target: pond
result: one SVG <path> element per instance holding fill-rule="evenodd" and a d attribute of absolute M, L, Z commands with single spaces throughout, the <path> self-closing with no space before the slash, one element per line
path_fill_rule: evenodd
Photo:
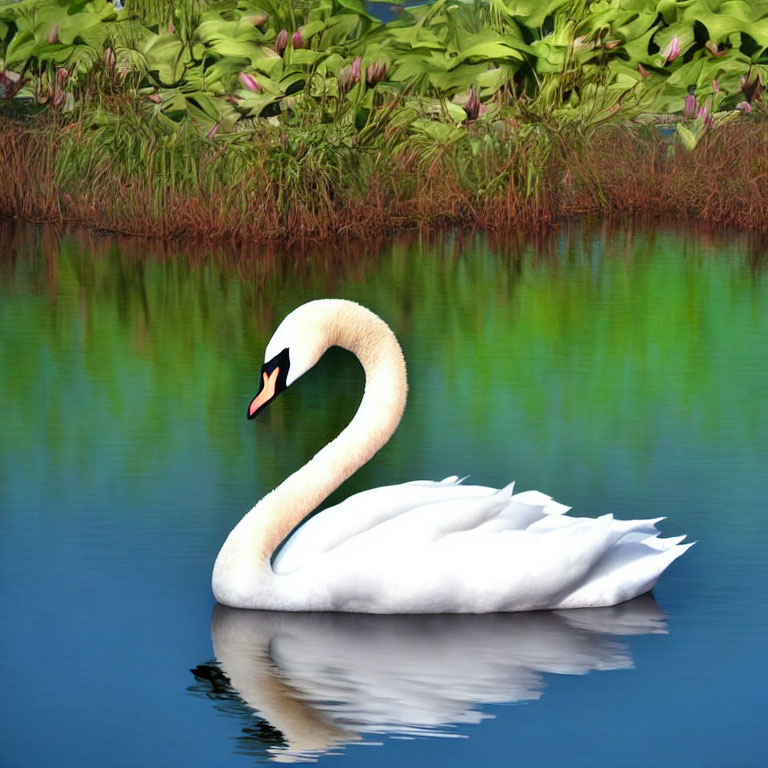
<path fill-rule="evenodd" d="M 449 234 L 430 239 L 413 235 L 375 246 L 350 245 L 308 254 L 185 249 L 5 223 L 0 229 L 0 577 L 1 642 L 0 763 L 4 768 L 132 766 L 242 766 L 305 758 L 336 766 L 441 765 L 752 767 L 767 753 L 768 521 L 768 274 L 765 245 L 741 234 L 703 235 L 690 230 L 576 223 L 540 239 Z M 653 595 L 610 609 L 479 616 L 286 615 L 215 608 L 210 586 L 211 565 L 229 529 L 255 501 L 313 455 L 354 414 L 364 380 L 351 355 L 334 349 L 256 422 L 245 420 L 246 407 L 256 390 L 265 345 L 281 317 L 303 301 L 328 296 L 355 299 L 386 319 L 400 339 L 409 365 L 410 401 L 401 427 L 389 444 L 328 501 L 380 484 L 459 474 L 482 484 L 541 489 L 585 516 L 661 517 L 664 535 L 686 534 L 698 543 L 664 574 Z"/>

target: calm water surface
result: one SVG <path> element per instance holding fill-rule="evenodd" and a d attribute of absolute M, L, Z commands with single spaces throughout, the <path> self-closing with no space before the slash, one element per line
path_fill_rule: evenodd
<path fill-rule="evenodd" d="M 146 244 L 6 225 L 0 229 L 0 675 L 0 764 L 4 768 L 85 768 L 106 766 L 245 766 L 301 756 L 340 766 L 528 766 L 752 768 L 768 755 L 768 599 L 768 273 L 764 249 L 740 235 L 707 238 L 688 232 L 573 227 L 538 244 L 445 236 L 429 244 L 414 238 L 374 250 L 354 248 L 310 256 L 162 251 Z M 354 412 L 364 380 L 355 360 L 334 350 L 256 423 L 245 420 L 266 342 L 282 316 L 303 301 L 327 296 L 355 299 L 385 317 L 401 339 L 409 366 L 412 395 L 403 423 L 392 442 L 330 500 L 376 485 L 458 473 L 481 483 L 543 489 L 582 515 L 665 516 L 664 534 L 686 533 L 699 543 L 666 573 L 651 597 L 612 609 L 493 616 L 391 617 L 263 614 L 214 608 L 208 579 L 217 550 L 237 517 L 333 436 Z"/>

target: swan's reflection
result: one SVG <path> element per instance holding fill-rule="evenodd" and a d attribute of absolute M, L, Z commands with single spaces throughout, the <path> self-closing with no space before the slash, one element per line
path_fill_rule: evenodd
<path fill-rule="evenodd" d="M 307 759 L 369 734 L 454 735 L 456 724 L 476 723 L 487 717 L 481 705 L 538 699 L 543 693 L 543 673 L 572 674 L 631 668 L 634 664 L 626 646 L 616 641 L 613 636 L 666 632 L 665 616 L 650 595 L 610 608 L 484 615 L 383 616 L 350 614 L 257 612 L 215 606 L 212 622 L 213 648 L 231 693 L 271 726 L 262 727 L 272 745 L 266 750 L 274 760 Z M 198 677 L 210 677 L 213 668 L 204 666 L 195 671 Z M 217 694 L 225 692 L 220 679 Z"/>

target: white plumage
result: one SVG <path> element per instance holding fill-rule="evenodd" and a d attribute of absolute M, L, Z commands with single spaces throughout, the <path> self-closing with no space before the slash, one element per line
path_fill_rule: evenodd
<path fill-rule="evenodd" d="M 230 535 L 217 558 L 212 582 L 218 601 L 238 607 L 292 610 L 322 610 L 385 613 L 487 612 L 614 605 L 651 590 L 666 567 L 690 546 L 679 544 L 683 537 L 660 539 L 655 520 L 615 520 L 611 514 L 595 518 L 571 517 L 568 508 L 536 490 L 513 494 L 513 484 L 499 490 L 462 483 L 456 475 L 440 482 L 418 481 L 363 491 L 305 521 L 287 538 L 270 565 L 270 559 L 282 540 L 333 490 L 386 443 L 401 419 L 407 390 L 402 354 L 393 333 L 378 317 L 358 305 L 336 299 L 305 303 L 284 320 L 268 346 L 264 370 L 266 395 L 260 392 L 250 410 L 258 411 L 274 396 L 275 360 L 285 367 L 290 357 L 289 384 L 310 368 L 330 345 L 337 344 L 357 353 L 366 371 L 366 391 L 358 412 L 342 433 L 247 514 Z"/>
<path fill-rule="evenodd" d="M 290 537 L 275 559 L 272 567 L 277 577 L 288 577 L 283 587 L 326 610 L 396 613 L 485 612 L 612 605 L 651 590 L 664 569 L 691 545 L 678 545 L 681 538 L 661 539 L 654 520 L 619 521 L 608 515 L 595 519 L 568 516 L 568 508 L 535 490 L 513 495 L 512 486 L 499 490 L 478 486 L 464 486 L 455 477 L 436 483 L 421 481 L 363 491 L 308 520 Z"/>

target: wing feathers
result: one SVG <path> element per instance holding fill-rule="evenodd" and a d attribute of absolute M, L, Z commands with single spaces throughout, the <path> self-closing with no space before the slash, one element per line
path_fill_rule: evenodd
<path fill-rule="evenodd" d="M 316 592 L 323 609 L 380 612 L 424 612 L 425 604 L 435 611 L 483 611 L 612 605 L 650 590 L 664 569 L 691 545 L 682 543 L 684 536 L 661 538 L 656 526 L 663 518 L 644 520 L 617 520 L 610 514 L 597 518 L 569 517 L 568 508 L 536 490 L 514 494 L 514 483 L 498 490 L 481 486 L 464 485 L 456 475 L 437 482 L 419 481 L 369 490 L 355 495 L 308 520 L 288 539 L 272 565 L 276 575 L 303 579 Z"/>

